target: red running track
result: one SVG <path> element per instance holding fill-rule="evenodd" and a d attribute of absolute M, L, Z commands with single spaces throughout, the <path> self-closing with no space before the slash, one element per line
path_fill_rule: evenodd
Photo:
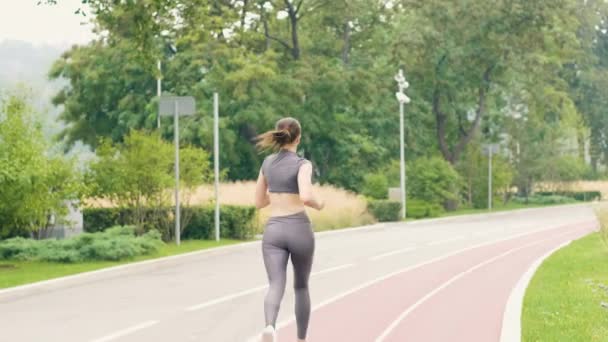
<path fill-rule="evenodd" d="M 524 236 L 469 250 L 393 276 L 352 293 L 313 312 L 307 340 L 315 342 L 343 341 L 360 342 L 405 342 L 437 342 L 441 341 L 486 342 L 499 341 L 504 310 L 511 291 L 520 278 L 535 260 L 561 244 L 570 240 L 580 238 L 595 229 L 595 222 L 587 222 L 573 226 L 567 226 Z M 295 324 L 291 323 L 279 331 L 279 341 L 295 341 Z"/>

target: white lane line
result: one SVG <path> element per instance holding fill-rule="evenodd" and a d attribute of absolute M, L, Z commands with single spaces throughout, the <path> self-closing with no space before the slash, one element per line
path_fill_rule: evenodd
<path fill-rule="evenodd" d="M 351 263 L 350 264 L 346 264 L 339 266 L 334 267 L 319 271 L 311 273 L 311 276 L 316 276 L 340 270 L 348 268 L 355 266 L 355 264 Z"/>
<path fill-rule="evenodd" d="M 429 246 L 433 246 L 438 245 L 449 243 L 451 242 L 465 239 L 465 237 L 464 236 L 460 236 L 458 237 L 442 240 L 436 241 L 428 243 Z"/>
<path fill-rule="evenodd" d="M 251 294 L 262 291 L 268 288 L 268 285 L 259 286 L 254 288 L 228 295 L 209 301 L 189 307 L 184 310 L 188 311 L 194 311 L 199 310 L 228 301 Z"/>
<path fill-rule="evenodd" d="M 109 335 L 90 341 L 93 342 L 105 342 L 114 340 L 127 335 L 131 334 L 135 332 L 149 327 L 160 322 L 156 320 L 152 320 L 121 330 Z"/>
<path fill-rule="evenodd" d="M 390 324 L 383 332 L 380 336 L 375 339 L 375 342 L 383 342 L 388 335 L 410 314 L 416 309 L 438 293 L 466 275 L 471 273 L 483 267 L 518 251 L 537 245 L 541 244 L 546 241 L 567 235 L 572 234 L 572 231 L 543 239 L 535 242 L 529 243 L 519 247 L 513 248 L 501 254 L 486 260 L 458 274 L 430 292 L 412 305 L 399 315 L 397 319 Z"/>
<path fill-rule="evenodd" d="M 482 231 L 480 232 L 476 232 L 472 234 L 472 236 L 477 237 L 487 236 L 492 234 L 496 232 L 497 231 Z"/>
<path fill-rule="evenodd" d="M 423 267 L 429 264 L 443 260 L 467 251 L 486 246 L 488 246 L 502 242 L 515 239 L 526 236 L 558 229 L 564 229 L 573 225 L 562 225 L 560 226 L 537 230 L 530 232 L 526 232 L 503 238 L 487 242 L 482 243 L 458 250 L 454 252 L 445 254 L 436 258 L 408 267 L 404 268 L 383 276 L 379 277 L 343 292 L 320 303 L 312 307 L 311 312 L 318 310 L 351 294 L 392 277 L 415 269 Z M 289 318 L 276 324 L 277 330 L 285 327 L 295 321 L 295 316 L 293 315 Z M 259 338 L 259 335 L 255 335 L 246 341 L 253 341 Z M 580 223 L 581 224 L 589 224 L 588 220 Z"/>
<path fill-rule="evenodd" d="M 408 252 L 416 250 L 416 247 L 409 247 L 397 250 L 377 255 L 370 258 L 369 260 L 375 261 L 378 260 L 391 256 Z"/>
<path fill-rule="evenodd" d="M 569 240 L 555 248 L 539 258 L 534 262 L 520 279 L 510 294 L 504 313 L 503 318 L 500 342 L 521 342 L 521 316 L 524 298 L 526 290 L 536 271 L 546 259 L 559 250 L 570 244 L 573 240 Z"/>
<path fill-rule="evenodd" d="M 265 290 L 268 288 L 268 285 L 262 285 L 246 290 L 231 294 L 192 306 L 186 308 L 185 311 L 195 311 L 203 309 L 219 304 L 226 302 L 245 296 Z M 355 264 L 346 264 L 311 273 L 311 277 L 336 271 L 355 266 Z"/>

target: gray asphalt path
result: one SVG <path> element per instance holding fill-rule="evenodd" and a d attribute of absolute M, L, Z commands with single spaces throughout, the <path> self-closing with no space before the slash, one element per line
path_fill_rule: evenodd
<path fill-rule="evenodd" d="M 7 297 L 0 299 L 0 341 L 62 341 L 104 342 L 115 341 L 191 341 L 246 342 L 263 327 L 263 298 L 265 294 L 266 277 L 262 261 L 260 243 L 254 243 L 232 248 L 217 250 L 190 256 L 173 263 L 120 274 L 78 284 L 68 284 L 64 287 L 25 296 Z M 487 215 L 470 216 L 408 223 L 391 223 L 368 229 L 356 229 L 317 236 L 317 247 L 311 282 L 311 294 L 313 306 L 339 297 L 364 284 L 393 272 L 471 247 L 543 230 L 549 237 L 553 228 L 596 220 L 591 207 L 578 205 L 525 210 Z M 278 322 L 289 321 L 293 315 L 293 298 L 290 273 L 286 292 Z"/>

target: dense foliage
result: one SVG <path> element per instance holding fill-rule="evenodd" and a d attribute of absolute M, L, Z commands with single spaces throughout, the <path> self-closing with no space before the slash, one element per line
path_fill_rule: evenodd
<path fill-rule="evenodd" d="M 155 84 L 156 60 L 161 60 L 164 92 L 197 97 L 199 114 L 184 121 L 184 140 L 208 149 L 211 145 L 211 94 L 217 90 L 221 96 L 222 162 L 232 180 L 255 178 L 262 157 L 255 150 L 251 140 L 284 114 L 299 117 L 304 125 L 303 154 L 314 162 L 318 179 L 354 190 L 366 189 L 379 179 L 364 178 L 398 157 L 398 114 L 393 76 L 401 66 L 412 83 L 408 93 L 414 102 L 406 108 L 407 160 L 438 153 L 452 165 L 461 164 L 467 151 L 488 142 L 501 142 L 509 165 L 505 181 L 513 168 L 515 181 L 526 194 L 534 182 L 556 178 L 545 174 L 547 160 L 557 156 L 584 159 L 584 145 L 589 143 L 591 164 L 596 172 L 606 163 L 608 152 L 604 130 L 608 122 L 602 112 L 606 97 L 606 30 L 606 3 L 598 0 L 403 1 L 245 0 L 145 0 L 139 1 L 85 0 L 102 36 L 91 44 L 72 48 L 55 65 L 50 74 L 52 78 L 66 77 L 71 83 L 56 96 L 55 103 L 66 105 L 62 118 L 71 124 L 63 134 L 71 142 L 82 139 L 95 147 L 100 136 L 121 142 L 132 128 L 156 128 Z M 162 137 L 171 138 L 171 122 L 162 121 Z M 476 202 L 470 192 L 468 202 Z"/>
<path fill-rule="evenodd" d="M 43 136 L 40 119 L 28 104 L 28 96 L 21 94 L 0 94 L 0 238 L 12 236 L 22 236 L 45 237 L 49 230 L 68 210 L 66 201 L 74 201 L 79 199 L 83 191 L 81 174 L 76 170 L 74 161 L 53 150 L 49 141 Z"/>
<path fill-rule="evenodd" d="M 255 206 L 239 206 L 221 205 L 220 234 L 222 238 L 244 239 L 252 239 L 258 231 Z M 214 222 L 214 206 L 203 206 L 201 207 L 182 207 L 182 215 L 191 217 L 183 229 L 182 239 L 215 239 Z M 103 231 L 117 224 L 131 224 L 134 218 L 133 209 L 123 208 L 90 208 L 83 211 L 84 219 L 84 229 L 88 232 L 96 232 Z M 172 208 L 145 208 L 143 212 L 144 220 L 148 223 L 147 230 L 153 230 L 155 225 L 159 226 L 168 224 L 168 229 L 163 231 L 163 239 L 168 241 L 171 237 L 172 219 Z"/>
<path fill-rule="evenodd" d="M 381 200 L 373 200 L 369 202 L 368 207 L 369 212 L 380 222 L 395 221 L 401 220 L 401 205 L 399 201 Z M 416 219 L 437 217 L 444 213 L 444 209 L 441 205 L 427 202 L 422 200 L 407 200 L 407 217 L 411 219 Z"/>
<path fill-rule="evenodd" d="M 119 260 L 152 253 L 156 251 L 163 245 L 158 232 L 153 230 L 141 236 L 136 236 L 134 227 L 123 227 L 117 226 L 98 233 L 85 233 L 75 237 L 63 240 L 38 240 L 26 239 L 19 237 L 0 241 L 0 260 L 5 259 L 36 261 L 63 262 L 75 262 L 105 260 Z"/>
<path fill-rule="evenodd" d="M 383 200 L 375 200 L 368 203 L 368 209 L 371 214 L 380 222 L 394 221 L 399 221 L 401 218 L 401 206 L 400 202 L 395 201 Z"/>

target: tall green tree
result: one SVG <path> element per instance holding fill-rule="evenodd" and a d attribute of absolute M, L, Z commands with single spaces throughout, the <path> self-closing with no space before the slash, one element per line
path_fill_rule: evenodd
<path fill-rule="evenodd" d="M 68 211 L 67 202 L 79 200 L 83 191 L 81 175 L 77 172 L 74 161 L 60 154 L 53 153 L 50 143 L 43 136 L 40 120 L 29 104 L 28 96 L 18 94 L 3 94 L 0 98 L 0 238 L 22 235 L 41 238 L 46 236 Z"/>
<path fill-rule="evenodd" d="M 422 96 L 431 106 L 435 121 L 438 146 L 445 159 L 453 164 L 457 162 L 467 146 L 472 140 L 483 117 L 487 116 L 508 86 L 508 81 L 518 74 L 533 78 L 540 73 L 547 71 L 546 65 L 558 65 L 572 58 L 578 42 L 574 34 L 578 20 L 571 15 L 578 4 L 575 0 L 541 1 L 510 0 L 490 1 L 469 0 L 456 2 L 437 0 L 409 4 L 410 13 L 400 16 L 397 23 L 397 34 L 404 37 L 398 41 L 402 48 L 395 50 L 394 58 L 407 66 L 414 86 L 423 88 Z"/>
<path fill-rule="evenodd" d="M 163 61 L 163 88 L 167 93 L 196 96 L 199 113 L 183 121 L 182 135 L 187 142 L 208 149 L 212 143 L 211 95 L 220 93 L 222 164 L 230 180 L 254 179 L 263 156 L 256 151 L 252 141 L 282 116 L 290 115 L 299 118 L 305 128 L 301 153 L 314 162 L 317 179 L 355 190 L 360 189 L 366 175 L 384 167 L 385 162 L 399 157 L 398 105 L 394 97 L 396 86 L 392 76 L 403 66 L 412 85 L 408 91 L 414 102 L 406 108 L 406 154 L 408 161 L 439 152 L 448 163 L 457 164 L 481 128 L 506 125 L 501 113 L 509 104 L 525 105 L 538 120 L 538 129 L 518 131 L 520 135 L 542 132 L 542 124 L 564 120 L 580 133 L 591 126 L 590 114 L 581 119 L 584 103 L 574 98 L 564 66 L 591 63 L 580 56 L 592 43 L 580 31 L 592 10 L 585 5 L 602 1 L 564 0 L 541 0 L 459 1 L 431 0 L 423 2 L 402 1 L 248 0 L 235 1 L 187 0 L 149 0 L 135 1 L 87 0 L 101 36 L 88 46 L 73 49 L 54 67 L 53 77 L 67 77 L 71 84 L 57 97 L 56 104 L 66 104 L 63 118 L 70 124 L 64 135 L 71 141 L 82 139 L 95 146 L 98 136 L 121 142 L 130 129 L 154 128 L 156 107 L 155 96 L 156 58 Z M 162 121 L 161 137 L 172 139 L 172 122 Z M 592 137 L 595 152 L 603 140 Z M 165 48 L 169 42 L 177 48 L 171 52 Z M 570 135 L 570 128 L 561 130 L 559 134 Z M 482 140 L 490 136 L 483 132 Z"/>

